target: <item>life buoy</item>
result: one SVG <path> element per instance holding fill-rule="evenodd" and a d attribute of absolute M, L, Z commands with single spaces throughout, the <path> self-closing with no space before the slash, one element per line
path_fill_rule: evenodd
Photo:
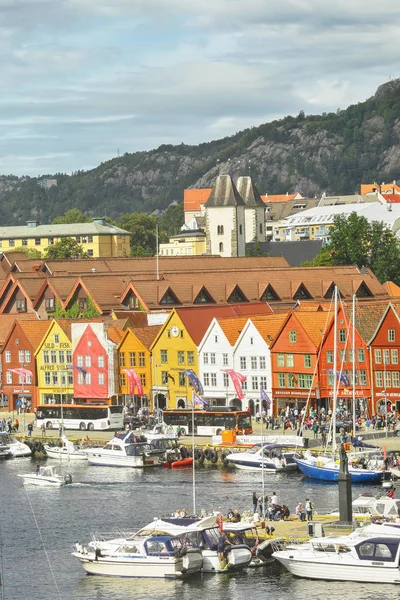
<path fill-rule="evenodd" d="M 206 460 L 211 460 L 211 453 L 212 451 L 208 448 L 206 448 L 204 452 L 204 456 Z"/>
<path fill-rule="evenodd" d="M 228 454 L 227 452 L 223 452 L 221 455 L 221 459 L 224 465 L 228 465 L 229 464 L 229 460 L 227 458 Z"/>
<path fill-rule="evenodd" d="M 211 462 L 215 464 L 218 460 L 218 455 L 217 451 L 213 450 L 212 450 L 210 454 Z"/>
<path fill-rule="evenodd" d="M 205 459 L 205 454 L 202 450 L 198 450 L 198 454 L 197 459 L 200 464 L 203 464 Z"/>

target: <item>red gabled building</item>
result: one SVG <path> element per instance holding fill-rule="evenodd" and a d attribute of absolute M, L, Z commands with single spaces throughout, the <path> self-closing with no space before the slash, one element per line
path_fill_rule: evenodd
<path fill-rule="evenodd" d="M 329 313 L 319 312 L 305 312 L 297 311 L 288 314 L 286 319 L 270 348 L 272 365 L 272 389 L 274 414 L 277 414 L 279 409 L 283 409 L 287 406 L 297 406 L 300 411 L 305 404 L 310 396 L 312 406 L 318 406 L 319 396 L 318 367 L 318 352 L 324 332 L 330 319 Z"/>
<path fill-rule="evenodd" d="M 391 303 L 387 307 L 372 337 L 369 342 L 370 350 L 370 359 L 373 376 L 372 385 L 372 413 L 384 412 L 387 404 L 389 410 L 393 410 L 400 411 L 400 365 L 399 361 L 400 347 L 400 319 L 398 311 L 399 307 Z"/>

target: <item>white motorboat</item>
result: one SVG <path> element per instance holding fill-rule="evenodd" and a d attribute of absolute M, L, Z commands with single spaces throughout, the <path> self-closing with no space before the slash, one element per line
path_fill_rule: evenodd
<path fill-rule="evenodd" d="M 53 487 L 60 487 L 60 486 L 72 483 L 72 478 L 70 474 L 63 476 L 58 472 L 57 467 L 50 465 L 42 466 L 34 473 L 20 474 L 17 475 L 22 479 L 24 484 L 29 485 Z"/>
<path fill-rule="evenodd" d="M 151 442 L 142 441 L 142 436 L 137 436 L 134 432 L 130 431 L 117 435 L 102 448 L 89 448 L 84 450 L 88 461 L 91 465 L 106 466 L 139 468 L 148 467 L 162 466 L 162 460 L 165 450 L 156 448 Z"/>
<path fill-rule="evenodd" d="M 82 566 L 88 574 L 97 575 L 123 577 L 168 578 L 185 578 L 199 571 L 203 561 L 201 549 L 187 548 L 180 539 L 170 536 L 156 536 L 138 537 L 134 536 L 109 543 L 104 541 L 97 541 L 89 543 L 89 548 L 85 548 L 80 543 L 75 544 L 75 551 L 71 554 L 79 560 Z"/>
<path fill-rule="evenodd" d="M 247 470 L 259 471 L 263 470 L 267 473 L 272 473 L 286 471 L 292 471 L 298 469 L 294 458 L 295 450 L 288 450 L 284 445 L 278 444 L 255 444 L 252 448 L 243 452 L 234 452 L 227 455 L 225 460 L 237 468 Z"/>
<path fill-rule="evenodd" d="M 0 432 L 0 443 L 9 446 L 9 452 L 12 458 L 30 456 L 32 452 L 28 445 L 24 443 L 19 441 L 18 439 L 6 432 Z"/>
<path fill-rule="evenodd" d="M 11 458 L 10 445 L 7 441 L 0 438 L 0 458 Z"/>
<path fill-rule="evenodd" d="M 293 574 L 299 577 L 324 580 L 352 581 L 365 583 L 400 584 L 400 540 L 399 529 L 394 527 L 368 526 L 347 536 L 315 538 L 306 543 L 297 545 L 291 543 L 283 549 L 278 549 L 271 555 Z"/>
<path fill-rule="evenodd" d="M 188 518 L 174 518 L 164 517 L 161 519 L 156 519 L 151 523 L 139 531 L 136 535 L 170 535 L 179 536 L 189 548 L 201 548 L 203 560 L 202 571 L 208 573 L 213 573 L 230 571 L 240 569 L 248 566 L 252 559 L 252 552 L 248 545 L 244 544 L 235 544 L 227 545 L 225 550 L 226 554 L 226 559 L 222 563 L 219 558 L 217 549 L 218 543 L 221 533 L 219 527 L 216 523 L 217 516 L 213 515 L 202 519 Z"/>
<path fill-rule="evenodd" d="M 250 566 L 259 566 L 272 559 L 271 558 L 273 550 L 271 543 L 273 538 L 263 539 L 261 540 L 254 522 L 235 522 L 223 521 L 223 530 L 227 535 L 228 540 L 233 544 L 238 545 L 246 545 L 251 549 L 252 555 Z"/>
<path fill-rule="evenodd" d="M 352 510 L 353 518 L 362 519 L 367 519 L 372 517 L 390 519 L 397 519 L 400 515 L 400 499 L 392 498 L 385 494 L 376 495 L 365 493 L 367 494 L 362 494 L 352 502 Z M 337 510 L 330 513 L 336 516 L 340 513 Z"/>
<path fill-rule="evenodd" d="M 61 438 L 62 445 L 55 445 L 45 444 L 44 448 L 48 457 L 57 459 L 62 460 L 87 460 L 87 454 L 82 449 L 77 446 L 72 442 L 64 435 Z"/>
<path fill-rule="evenodd" d="M 168 426 L 164 423 L 159 423 L 152 428 L 148 429 L 142 428 L 134 431 L 139 434 L 145 436 L 147 441 L 152 441 L 156 440 L 165 439 L 177 440 L 177 436 L 172 426 Z"/>

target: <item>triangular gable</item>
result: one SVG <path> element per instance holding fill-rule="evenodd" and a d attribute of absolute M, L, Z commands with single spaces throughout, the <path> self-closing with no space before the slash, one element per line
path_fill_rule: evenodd
<path fill-rule="evenodd" d="M 193 301 L 193 304 L 203 304 L 212 303 L 216 304 L 214 299 L 205 287 L 206 286 L 202 286 L 202 287 L 196 296 Z"/>
<path fill-rule="evenodd" d="M 181 303 L 180 301 L 170 287 L 167 288 L 167 289 L 161 297 L 158 304 L 171 306 L 176 305 L 180 305 Z"/>
<path fill-rule="evenodd" d="M 0 290 L 0 306 L 2 306 L 5 298 L 6 298 L 11 288 L 15 285 L 16 281 L 12 276 L 8 276 Z"/>
<path fill-rule="evenodd" d="M 41 301 L 42 300 L 47 288 L 51 290 L 54 295 L 54 296 L 58 302 L 62 305 L 62 300 L 58 293 L 55 289 L 50 281 L 46 280 L 45 280 L 39 291 L 33 301 L 33 307 L 36 309 L 38 305 Z"/>
<path fill-rule="evenodd" d="M 372 297 L 373 297 L 373 295 L 366 283 L 363 280 L 358 287 L 355 293 L 356 293 L 357 298 Z"/>
<path fill-rule="evenodd" d="M 69 305 L 71 301 L 74 297 L 76 293 L 78 293 L 79 289 L 83 289 L 88 297 L 92 300 L 95 307 L 99 314 L 103 312 L 101 308 L 97 303 L 96 300 L 80 277 L 78 278 L 71 290 L 63 305 L 63 309 L 68 309 Z"/>
<path fill-rule="evenodd" d="M 323 297 L 328 300 L 332 299 L 334 296 L 336 284 L 333 280 L 328 286 L 325 286 L 325 288 L 323 291 Z M 338 287 L 339 295 L 341 295 L 340 292 L 340 291 Z"/>
<path fill-rule="evenodd" d="M 303 300 L 312 299 L 312 297 L 305 285 L 301 282 L 293 296 L 294 301 L 295 300 Z"/>
<path fill-rule="evenodd" d="M 233 289 L 230 293 L 227 299 L 227 303 L 233 304 L 236 303 L 244 302 L 248 302 L 248 300 L 238 285 L 235 285 Z"/>
<path fill-rule="evenodd" d="M 142 297 L 137 290 L 134 285 L 130 282 L 125 289 L 120 297 L 120 301 L 123 306 L 128 306 L 125 304 L 125 300 L 130 297 L 128 296 L 131 294 L 134 296 L 140 305 L 141 308 L 137 309 L 142 310 L 148 311 L 148 307 L 147 305 L 144 301 Z"/>
<path fill-rule="evenodd" d="M 271 285 L 269 283 L 260 297 L 260 301 L 267 301 L 265 302 L 272 301 L 280 301 L 280 297 L 279 296 Z"/>
<path fill-rule="evenodd" d="M 5 313 L 10 304 L 18 291 L 20 291 L 25 298 L 26 306 L 25 310 L 20 312 L 27 312 L 28 304 L 32 307 L 31 301 L 29 297 L 26 293 L 23 287 L 16 282 L 9 291 L 0 309 L 0 314 Z"/>
<path fill-rule="evenodd" d="M 51 332 L 54 328 L 58 324 L 56 320 L 52 319 L 50 323 L 49 321 L 49 326 L 43 337 L 41 341 L 37 347 L 34 353 L 35 357 L 39 354 L 41 350 L 43 345 L 48 337 L 51 333 Z"/>
<path fill-rule="evenodd" d="M 400 324 L 400 316 L 396 309 L 393 305 L 392 303 L 389 303 L 380 320 L 370 340 L 365 342 L 367 342 L 367 346 L 371 345 L 375 339 L 383 324 L 389 311 L 392 310 L 395 316 L 399 322 Z"/>

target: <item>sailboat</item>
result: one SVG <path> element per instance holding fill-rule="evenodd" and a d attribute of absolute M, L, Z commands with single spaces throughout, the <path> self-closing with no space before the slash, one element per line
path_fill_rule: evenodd
<path fill-rule="evenodd" d="M 335 285 L 334 304 L 334 334 L 333 397 L 332 424 L 332 456 L 315 456 L 308 450 L 301 456 L 295 456 L 294 460 L 304 476 L 319 480 L 328 481 L 338 481 L 340 462 L 336 454 L 336 414 L 339 383 L 336 376 L 337 372 L 337 327 L 338 303 L 338 289 Z M 349 461 L 349 472 L 353 483 L 380 483 L 390 477 L 390 472 L 384 470 L 382 458 L 381 454 L 368 453 L 363 456 L 363 460 L 360 460 L 361 455 L 357 453 L 358 461 Z M 353 416 L 355 395 L 354 391 L 355 381 L 355 374 L 354 370 L 355 362 L 355 355 L 354 351 L 355 339 L 355 328 L 354 324 L 355 318 L 355 298 L 353 298 Z"/>

